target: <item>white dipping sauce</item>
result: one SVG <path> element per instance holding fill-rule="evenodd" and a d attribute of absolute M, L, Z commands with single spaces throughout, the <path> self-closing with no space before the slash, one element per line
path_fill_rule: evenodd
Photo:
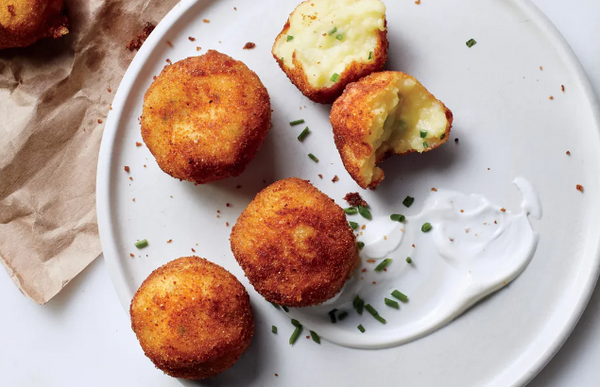
<path fill-rule="evenodd" d="M 361 253 L 361 266 L 336 297 L 321 305 L 307 308 L 290 309 L 289 315 L 331 342 L 344 346 L 360 348 L 382 348 L 395 346 L 417 339 L 446 325 L 478 301 L 508 284 L 523 271 L 533 256 L 537 246 L 538 238 L 529 221 L 529 216 L 538 219 L 542 216 L 541 204 L 531 184 L 519 176 L 514 182 L 523 195 L 520 213 L 516 214 L 492 204 L 481 195 L 470 195 L 448 190 L 433 192 L 425 201 L 421 213 L 415 216 L 407 216 L 404 224 L 390 220 L 389 215 L 370 221 L 360 238 L 366 244 Z M 374 307 L 388 322 L 382 325 L 365 310 L 361 316 L 353 308 L 352 301 L 357 294 Z M 399 302 L 400 310 L 384 305 L 384 297 L 395 299 L 390 294 L 395 288 L 409 297 L 408 303 Z M 350 313 L 347 318 L 333 325 L 327 313 L 335 308 Z M 393 258 L 392 262 L 385 271 L 375 273 L 374 269 L 383 258 Z M 432 230 L 425 233 L 420 230 L 426 221 L 432 225 Z M 367 332 L 362 333 L 356 328 L 361 323 Z M 405 258 L 410 256 L 414 263 L 408 264 Z"/>

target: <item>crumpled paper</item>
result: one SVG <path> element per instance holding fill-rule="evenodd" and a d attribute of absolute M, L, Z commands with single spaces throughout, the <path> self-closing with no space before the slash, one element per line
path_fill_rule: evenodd
<path fill-rule="evenodd" d="M 141 34 L 147 22 L 157 24 L 179 0 L 65 0 L 65 6 L 69 21 L 70 34 L 57 40 L 45 39 L 27 48 L 0 50 L 0 260 L 21 292 L 39 304 L 45 304 L 101 253 L 95 209 L 95 181 L 99 147 L 105 119 L 115 92 L 135 52 L 125 49 L 129 42 Z"/>

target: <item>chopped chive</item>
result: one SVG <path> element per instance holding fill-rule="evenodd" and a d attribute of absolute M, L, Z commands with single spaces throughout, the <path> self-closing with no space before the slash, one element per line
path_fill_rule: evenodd
<path fill-rule="evenodd" d="M 373 316 L 377 316 L 378 314 L 378 312 L 369 304 L 367 304 L 363 307 Z"/>
<path fill-rule="evenodd" d="M 351 222 L 350 220 L 349 224 L 350 226 L 353 230 L 357 230 L 359 226 L 359 224 L 355 222 Z"/>
<path fill-rule="evenodd" d="M 371 50 L 369 53 L 368 60 L 371 60 L 373 55 L 373 53 Z"/>
<path fill-rule="evenodd" d="M 367 208 L 363 206 L 359 206 L 358 208 L 358 212 L 359 212 L 361 216 L 369 220 L 373 219 L 372 218 L 372 216 L 370 212 Z"/>
<path fill-rule="evenodd" d="M 447 133 L 443 133 L 440 137 L 440 140 L 443 140 L 445 138 L 446 134 Z"/>
<path fill-rule="evenodd" d="M 430 223 L 426 223 L 422 225 L 421 230 L 423 232 L 428 232 L 432 229 L 432 225 Z"/>
<path fill-rule="evenodd" d="M 135 242 L 135 247 L 139 249 L 143 248 L 148 246 L 148 241 L 145 239 Z"/>
<path fill-rule="evenodd" d="M 420 131 L 420 136 L 421 138 L 425 138 L 427 136 L 428 132 L 429 131 L 423 130 Z"/>
<path fill-rule="evenodd" d="M 425 140 L 423 143 L 423 147 L 426 148 L 430 147 L 429 146 L 427 142 Z"/>
<path fill-rule="evenodd" d="M 404 215 L 400 214 L 392 214 L 391 216 L 390 214 L 390 219 L 394 221 L 400 222 L 404 222 L 406 218 L 405 217 Z"/>
<path fill-rule="evenodd" d="M 345 214 L 349 215 L 353 215 L 358 213 L 358 209 L 353 207 L 349 207 L 344 209 Z"/>
<path fill-rule="evenodd" d="M 357 327 L 358 330 L 362 333 L 366 332 L 365 331 L 365 328 L 361 325 L 363 324 L 359 324 Z"/>
<path fill-rule="evenodd" d="M 333 309 L 332 311 L 328 312 L 331 322 L 335 324 L 337 321 L 335 313 L 337 312 L 337 309 Z"/>
<path fill-rule="evenodd" d="M 318 334 L 315 332 L 311 330 L 310 333 L 311 336 L 313 341 L 317 343 L 317 344 L 321 344 L 320 338 Z"/>
<path fill-rule="evenodd" d="M 474 39 L 470 38 L 472 39 L 469 39 L 466 43 L 467 47 L 471 48 L 473 46 L 477 43 Z"/>
<path fill-rule="evenodd" d="M 295 319 L 291 319 L 291 324 L 295 326 L 296 327 L 300 327 L 302 326 L 299 321 Z"/>
<path fill-rule="evenodd" d="M 365 244 L 364 242 L 360 241 L 358 241 L 357 244 L 358 248 L 360 249 L 364 248 Z"/>
<path fill-rule="evenodd" d="M 337 315 L 339 321 L 341 321 L 345 319 L 347 316 L 348 318 L 348 312 L 344 311 L 342 311 L 342 312 L 338 314 L 338 317 Z"/>
<path fill-rule="evenodd" d="M 292 126 L 293 126 L 297 125 L 302 124 L 305 122 L 304 119 L 298 119 L 300 120 L 295 120 L 288 123 Z"/>
<path fill-rule="evenodd" d="M 293 40 L 294 38 L 293 36 L 289 35 L 287 35 L 287 37 L 286 41 L 289 42 Z"/>
<path fill-rule="evenodd" d="M 334 73 L 331 77 L 330 79 L 332 82 L 336 82 L 338 81 L 340 76 L 339 75 L 338 73 Z"/>
<path fill-rule="evenodd" d="M 289 310 L 286 306 L 281 305 L 283 306 L 281 306 L 282 308 L 286 313 L 290 311 Z"/>
<path fill-rule="evenodd" d="M 278 330 L 276 326 L 274 325 L 272 325 L 272 333 L 277 334 Z"/>
<path fill-rule="evenodd" d="M 398 302 L 387 298 L 385 298 L 384 301 L 386 305 L 394 308 L 399 309 L 399 305 Z"/>
<path fill-rule="evenodd" d="M 309 127 L 306 127 L 300 134 L 297 138 L 300 142 L 301 142 L 307 137 L 310 132 Z"/>
<path fill-rule="evenodd" d="M 394 297 L 403 302 L 408 302 L 408 296 L 402 293 L 397 290 L 395 290 L 390 294 Z"/>
<path fill-rule="evenodd" d="M 344 37 L 343 34 L 338 34 L 336 37 L 337 40 L 341 41 L 343 38 Z"/>
<path fill-rule="evenodd" d="M 375 316 L 374 317 L 374 318 L 383 324 L 386 324 L 387 321 L 381 316 L 379 315 Z"/>
<path fill-rule="evenodd" d="M 309 152 L 308 157 L 316 163 L 320 162 L 319 161 L 318 158 L 311 153 L 310 154 Z"/>
<path fill-rule="evenodd" d="M 337 27 L 335 27 L 329 31 L 328 34 L 328 35 L 332 35 L 337 32 L 338 28 L 337 30 Z"/>
<path fill-rule="evenodd" d="M 406 261 L 408 264 L 412 264 L 412 260 L 411 257 L 407 257 L 406 260 Z"/>
<path fill-rule="evenodd" d="M 388 258 L 387 258 L 382 261 L 382 262 L 378 264 L 374 270 L 375 271 L 379 272 L 381 271 L 388 266 L 392 261 L 392 259 Z"/>
<path fill-rule="evenodd" d="M 413 203 L 415 198 L 408 196 L 403 200 L 402 204 L 406 207 L 409 208 Z"/>
<path fill-rule="evenodd" d="M 300 327 L 296 327 L 289 340 L 289 344 L 292 345 L 296 342 L 302 332 L 303 328 L 302 326 L 298 326 Z"/>
<path fill-rule="evenodd" d="M 355 299 L 353 301 L 353 305 L 359 315 L 362 315 L 363 310 L 364 306 L 364 300 L 363 300 L 358 296 L 360 295 L 356 295 Z"/>
<path fill-rule="evenodd" d="M 280 306 L 278 304 L 271 302 L 270 302 L 276 309 L 280 309 Z"/>

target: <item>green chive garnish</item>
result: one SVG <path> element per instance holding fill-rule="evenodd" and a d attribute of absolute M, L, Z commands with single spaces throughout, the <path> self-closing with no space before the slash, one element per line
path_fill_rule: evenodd
<path fill-rule="evenodd" d="M 392 261 L 392 259 L 388 258 L 387 258 L 378 264 L 374 270 L 375 271 L 379 272 L 381 271 L 389 265 Z"/>
<path fill-rule="evenodd" d="M 422 225 L 421 230 L 423 232 L 428 232 L 432 229 L 432 225 L 430 223 L 426 223 Z"/>
<path fill-rule="evenodd" d="M 291 324 L 296 327 L 300 327 L 302 326 L 299 321 L 295 319 L 291 319 Z"/>
<path fill-rule="evenodd" d="M 337 317 L 338 317 L 339 321 L 341 321 L 345 319 L 348 315 L 348 312 L 344 311 L 340 312 L 342 313 L 339 313 Z"/>
<path fill-rule="evenodd" d="M 305 122 L 303 119 L 298 119 L 300 120 L 297 120 L 289 122 L 290 125 L 293 126 L 297 125 L 302 124 Z"/>
<path fill-rule="evenodd" d="M 335 27 L 327 33 L 329 34 L 327 35 L 332 35 L 337 32 L 337 27 Z"/>
<path fill-rule="evenodd" d="M 359 226 L 359 224 L 355 222 L 349 222 L 350 227 L 354 230 L 357 230 Z"/>
<path fill-rule="evenodd" d="M 317 333 L 311 330 L 310 333 L 311 336 L 313 341 L 317 343 L 317 344 L 321 344 L 320 338 Z"/>
<path fill-rule="evenodd" d="M 403 302 L 408 302 L 408 296 L 402 293 L 397 290 L 395 290 L 390 294 L 394 297 Z"/>
<path fill-rule="evenodd" d="M 341 41 L 343 38 L 343 34 L 338 34 L 336 37 L 337 40 Z"/>
<path fill-rule="evenodd" d="M 406 261 L 408 264 L 412 264 L 412 260 L 411 257 L 407 257 L 406 260 Z"/>
<path fill-rule="evenodd" d="M 428 132 L 429 131 L 423 130 L 420 131 L 420 136 L 421 138 L 425 138 L 427 136 Z"/>
<path fill-rule="evenodd" d="M 276 326 L 272 325 L 272 333 L 277 334 L 278 330 Z"/>
<path fill-rule="evenodd" d="M 384 301 L 386 305 L 394 308 L 399 309 L 399 305 L 398 302 L 387 298 L 385 298 Z"/>
<path fill-rule="evenodd" d="M 287 35 L 287 42 L 289 42 L 293 40 L 294 38 L 293 36 L 289 35 Z"/>
<path fill-rule="evenodd" d="M 290 311 L 289 310 L 286 306 L 281 306 L 282 308 L 286 313 Z"/>
<path fill-rule="evenodd" d="M 358 209 L 353 207 L 349 207 L 344 209 L 345 214 L 349 215 L 353 215 L 358 213 Z"/>
<path fill-rule="evenodd" d="M 310 132 L 309 127 L 306 127 L 300 134 L 297 138 L 300 142 L 301 142 L 307 137 Z"/>
<path fill-rule="evenodd" d="M 404 215 L 400 214 L 393 214 L 389 216 L 392 221 L 403 222 L 404 222 L 406 218 L 405 217 Z"/>
<path fill-rule="evenodd" d="M 340 74 L 335 73 L 331 76 L 330 80 L 333 82 L 337 82 L 338 81 L 340 76 L 338 75 Z"/>
<path fill-rule="evenodd" d="M 409 208 L 413 203 L 415 198 L 408 196 L 403 200 L 402 204 L 406 207 Z"/>
<path fill-rule="evenodd" d="M 372 216 L 370 212 L 367 208 L 363 206 L 359 206 L 358 209 L 358 213 L 359 211 L 360 215 L 369 220 L 373 219 L 372 218 Z"/>
<path fill-rule="evenodd" d="M 423 142 L 423 146 L 424 148 L 428 148 L 429 146 L 427 142 L 425 142 L 427 141 Z"/>
<path fill-rule="evenodd" d="M 292 345 L 296 342 L 302 332 L 303 328 L 301 325 L 300 327 L 296 327 L 289 340 L 289 344 Z"/>
<path fill-rule="evenodd" d="M 271 302 L 270 302 L 276 309 L 280 309 L 280 306 L 278 304 Z"/>
<path fill-rule="evenodd" d="M 386 324 L 386 321 L 382 316 L 378 315 L 376 316 L 374 316 L 374 318 L 383 324 Z"/>
<path fill-rule="evenodd" d="M 364 300 L 363 300 L 358 296 L 360 295 L 356 295 L 355 299 L 353 301 L 353 305 L 359 315 L 362 315 L 363 310 L 364 306 Z"/>
<path fill-rule="evenodd" d="M 378 312 L 369 304 L 367 304 L 364 306 L 367 311 L 373 316 L 377 316 L 378 314 Z"/>
<path fill-rule="evenodd" d="M 337 321 L 335 313 L 337 312 L 337 309 L 335 309 L 329 312 L 328 313 L 330 317 L 331 323 L 334 323 L 334 325 Z"/>
<path fill-rule="evenodd" d="M 446 134 L 447 133 L 443 133 L 440 137 L 440 140 L 443 140 L 445 138 Z"/>
<path fill-rule="evenodd" d="M 311 153 L 310 154 L 309 152 L 308 157 L 316 163 L 320 162 L 319 161 L 317 157 Z"/>
<path fill-rule="evenodd" d="M 471 48 L 473 46 L 477 43 L 474 39 L 470 38 L 472 39 L 469 39 L 466 43 L 467 47 Z"/>
<path fill-rule="evenodd" d="M 135 247 L 139 249 L 143 248 L 148 246 L 148 241 L 145 239 L 135 242 Z"/>
<path fill-rule="evenodd" d="M 371 60 L 373 55 L 373 53 L 371 50 L 369 53 L 368 60 Z"/>
<path fill-rule="evenodd" d="M 365 331 L 365 328 L 361 325 L 363 324 L 359 324 L 357 327 L 358 330 L 362 333 L 366 332 Z"/>
<path fill-rule="evenodd" d="M 364 248 L 365 244 L 364 242 L 360 241 L 358 241 L 357 244 L 358 248 L 360 249 Z"/>

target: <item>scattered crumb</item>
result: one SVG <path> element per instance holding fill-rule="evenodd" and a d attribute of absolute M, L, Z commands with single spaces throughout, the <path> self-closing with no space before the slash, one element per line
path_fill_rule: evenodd
<path fill-rule="evenodd" d="M 277 373 L 273 374 L 276 376 L 274 377 L 278 377 L 278 374 Z M 235 6 L 234 9 L 236 10 Z"/>
<path fill-rule="evenodd" d="M 102 119 L 101 119 L 99 119 L 97 120 L 100 125 L 103 121 Z"/>
<path fill-rule="evenodd" d="M 488 170 L 490 170 L 489 166 L 487 169 Z"/>
<path fill-rule="evenodd" d="M 109 87 L 108 86 L 107 91 L 108 93 L 112 93 L 112 89 Z"/>
<path fill-rule="evenodd" d="M 367 259 L 366 262 L 369 263 L 375 263 L 376 262 L 375 259 Z"/>
<path fill-rule="evenodd" d="M 190 37 L 187 38 L 192 42 L 193 42 L 197 39 L 195 38 L 190 36 Z"/>
<path fill-rule="evenodd" d="M 469 233 L 470 229 L 469 228 L 465 228 L 465 232 L 468 233 Z"/>
<path fill-rule="evenodd" d="M 170 198 L 173 198 L 172 194 L 171 196 L 170 194 Z"/>
<path fill-rule="evenodd" d="M 436 192 L 437 192 L 437 189 L 435 188 L 431 188 L 431 191 Z"/>
<path fill-rule="evenodd" d="M 236 7 L 232 8 L 236 11 L 237 11 L 237 8 Z M 278 376 L 276 373 L 275 376 Z"/>
<path fill-rule="evenodd" d="M 501 208 L 501 212 L 506 212 L 506 209 L 505 208 Z"/>
<path fill-rule="evenodd" d="M 310 339 L 310 336 L 308 335 L 307 334 L 306 339 Z"/>
<path fill-rule="evenodd" d="M 456 137 L 454 141 L 456 142 L 454 143 L 459 143 L 459 139 L 457 138 Z"/>
<path fill-rule="evenodd" d="M 144 163 L 143 167 L 146 168 L 147 167 Z"/>
<path fill-rule="evenodd" d="M 538 69 L 543 70 L 543 67 L 541 66 L 538 67 L 540 68 Z"/>
<path fill-rule="evenodd" d="M 143 145 L 141 144 L 143 143 L 139 142 L 134 143 L 136 144 L 136 147 L 140 147 Z"/>
<path fill-rule="evenodd" d="M 412 247 L 415 248 L 416 248 L 415 244 L 412 244 Z"/>
<path fill-rule="evenodd" d="M 220 215 L 216 215 L 217 218 L 220 218 Z"/>
<path fill-rule="evenodd" d="M 196 51 L 200 51 L 202 48 L 199 46 L 197 46 L 196 49 Z"/>
<path fill-rule="evenodd" d="M 124 171 L 128 173 L 130 172 L 130 167 L 128 166 L 124 166 Z"/>
<path fill-rule="evenodd" d="M 142 34 L 138 35 L 137 37 L 133 39 L 126 45 L 126 49 L 131 50 L 129 51 L 139 50 L 152 31 L 153 31 L 155 27 L 154 25 L 150 23 L 146 23 L 146 25 L 144 26 Z"/>
<path fill-rule="evenodd" d="M 217 213 L 220 213 L 220 210 L 217 210 Z"/>
<path fill-rule="evenodd" d="M 384 235 L 383 239 L 386 240 L 387 240 L 387 236 Z"/>
<path fill-rule="evenodd" d="M 561 85 L 561 92 L 565 93 L 563 92 L 565 92 L 565 86 L 563 85 Z"/>
<path fill-rule="evenodd" d="M 360 271 L 363 273 L 367 272 L 367 270 L 368 269 L 364 268 Z"/>
<path fill-rule="evenodd" d="M 226 222 L 226 227 L 229 227 L 229 222 Z"/>
<path fill-rule="evenodd" d="M 133 181 L 133 179 L 130 175 L 129 180 Z"/>
<path fill-rule="evenodd" d="M 454 242 L 454 239 L 452 238 L 448 239 L 452 242 Z"/>
<path fill-rule="evenodd" d="M 551 95 L 550 97 L 549 95 L 549 99 L 552 100 L 555 98 Z"/>
<path fill-rule="evenodd" d="M 172 239 L 170 239 L 166 242 L 168 243 L 172 243 Z"/>
<path fill-rule="evenodd" d="M 208 19 L 203 19 L 203 22 L 206 23 L 210 23 L 210 20 Z"/>
<path fill-rule="evenodd" d="M 195 253 L 196 252 L 194 248 L 191 248 L 191 251 Z"/>
<path fill-rule="evenodd" d="M 464 213 L 464 209 L 461 209 L 460 212 L 463 213 Z"/>
<path fill-rule="evenodd" d="M 378 283 L 375 281 L 373 281 L 372 284 L 375 285 Z"/>
<path fill-rule="evenodd" d="M 358 192 L 355 192 L 351 193 L 347 193 L 343 199 L 348 202 L 349 205 L 355 207 L 361 206 L 366 207 L 368 207 L 368 203 L 362 198 Z"/>
<path fill-rule="evenodd" d="M 170 66 L 172 63 L 172 61 L 168 58 L 167 57 L 166 61 Z"/>
<path fill-rule="evenodd" d="M 332 180 L 333 183 L 337 182 L 338 180 L 339 182 L 339 177 L 336 175 L 335 175 Z"/>
<path fill-rule="evenodd" d="M 256 44 L 252 42 L 248 42 L 244 45 L 243 49 L 246 50 L 254 49 L 256 46 Z"/>
<path fill-rule="evenodd" d="M 166 44 L 170 46 L 171 47 L 173 47 L 173 43 L 170 41 L 166 41 Z"/>
<path fill-rule="evenodd" d="M 231 207 L 231 204 L 230 203 L 226 203 L 226 207 Z"/>
<path fill-rule="evenodd" d="M 576 189 L 581 192 L 583 193 L 584 191 L 584 187 L 582 185 L 578 184 L 577 186 L 576 184 Z"/>
<path fill-rule="evenodd" d="M 362 230 L 366 229 L 366 225 L 363 224 L 361 227 Z"/>
<path fill-rule="evenodd" d="M 418 5 L 422 4 L 421 3 L 421 0 L 415 0 L 415 2 L 414 3 Z"/>
<path fill-rule="evenodd" d="M 571 152 L 570 151 L 566 151 L 566 155 L 571 155 Z"/>
<path fill-rule="evenodd" d="M 322 174 L 318 174 L 318 177 L 321 179 L 323 179 L 323 175 Z"/>
<path fill-rule="evenodd" d="M 497 222 L 498 221 L 494 220 L 494 224 L 497 224 Z"/>
<path fill-rule="evenodd" d="M 130 253 L 130 257 L 132 257 L 133 259 L 134 255 L 135 254 Z"/>

